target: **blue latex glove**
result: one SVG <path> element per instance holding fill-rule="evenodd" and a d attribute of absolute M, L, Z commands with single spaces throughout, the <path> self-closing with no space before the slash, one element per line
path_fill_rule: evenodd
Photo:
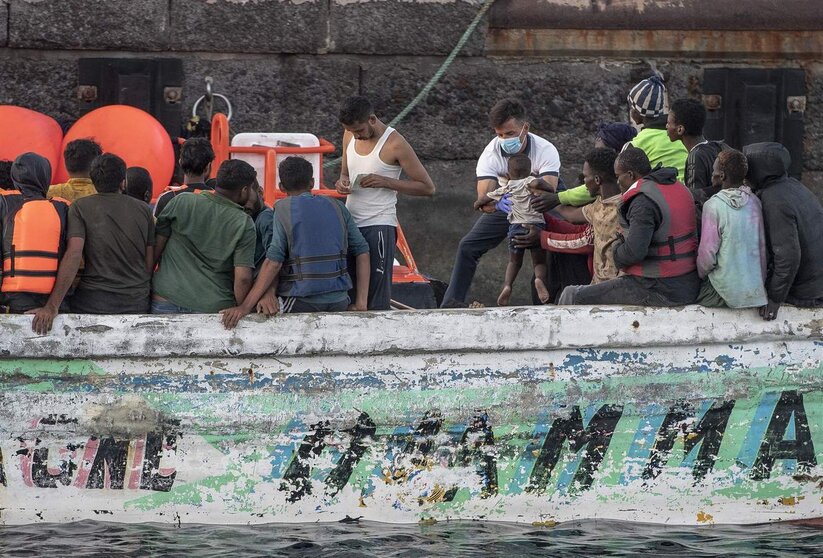
<path fill-rule="evenodd" d="M 511 199 L 511 195 L 507 193 L 501 199 L 496 202 L 495 207 L 498 210 L 508 215 L 511 212 L 513 203 Z"/>

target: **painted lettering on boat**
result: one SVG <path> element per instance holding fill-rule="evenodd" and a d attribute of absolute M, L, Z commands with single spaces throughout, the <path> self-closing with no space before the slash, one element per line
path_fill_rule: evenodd
<path fill-rule="evenodd" d="M 410 485 L 415 477 L 431 469 L 462 468 L 473 472 L 472 484 L 479 487 L 479 498 L 522 492 L 540 494 L 562 485 L 569 493 L 590 490 L 609 451 L 616 428 L 624 416 L 624 405 L 610 403 L 571 408 L 533 424 L 530 440 L 515 458 L 517 473 L 505 487 L 498 486 L 500 453 L 515 447 L 510 440 L 497 438 L 487 412 L 477 410 L 465 424 L 448 426 L 441 411 L 429 410 L 412 426 L 399 425 L 389 434 L 381 433 L 368 412 L 360 411 L 352 427 L 335 430 L 326 419 L 302 428 L 299 419 L 286 426 L 286 431 L 301 432 L 294 442 L 272 450 L 272 471 L 260 480 L 278 483 L 288 502 L 295 503 L 312 494 L 320 480 L 325 497 L 334 497 L 349 483 L 358 465 L 366 466 L 368 482 L 359 489 L 366 498 L 380 481 L 388 485 Z M 171 492 L 178 471 L 162 465 L 164 455 L 177 453 L 178 432 L 154 432 L 131 439 L 93 436 L 79 443 L 57 443 L 19 437 L 17 456 L 24 486 L 35 488 L 73 487 L 84 489 L 137 490 Z M 714 468 L 736 401 L 719 399 L 700 402 L 679 401 L 660 411 L 653 434 L 636 433 L 636 440 L 649 436 L 649 447 L 638 454 L 644 463 L 635 475 L 623 471 L 622 484 L 640 478 L 645 484 L 655 483 L 671 461 L 690 468 L 695 485 L 704 479 Z M 737 480 L 768 480 L 777 461 L 794 460 L 796 475 L 803 475 L 818 464 L 802 393 L 789 390 L 764 393 L 758 408 L 764 414 L 760 431 L 749 424 L 751 443 L 745 442 L 737 465 L 749 470 Z M 440 487 L 427 501 L 452 502 L 463 484 L 462 479 Z M 40 425 L 76 424 L 77 420 L 61 415 L 38 420 Z M 7 485 L 9 468 L 0 455 L 0 484 Z M 319 456 L 332 453 L 330 471 L 317 466 Z M 345 440 L 343 445 L 330 443 L 332 439 Z M 676 456 L 675 447 L 684 448 Z"/>
<path fill-rule="evenodd" d="M 66 443 L 58 447 L 44 445 L 40 439 L 28 440 L 20 438 L 20 448 L 17 453 L 24 484 L 29 487 L 44 488 L 56 488 L 60 486 L 72 486 L 85 489 L 136 489 L 158 491 L 169 491 L 173 485 L 176 474 L 174 469 L 160 467 L 161 456 L 166 451 L 176 451 L 178 434 L 149 433 L 144 436 L 131 440 L 123 440 L 110 437 L 90 437 L 87 441 L 78 443 Z"/>

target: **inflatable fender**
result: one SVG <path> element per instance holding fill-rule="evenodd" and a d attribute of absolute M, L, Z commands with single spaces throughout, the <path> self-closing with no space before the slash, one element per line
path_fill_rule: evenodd
<path fill-rule="evenodd" d="M 163 126 L 150 114 L 137 108 L 124 105 L 110 105 L 93 110 L 78 120 L 67 133 L 63 141 L 63 149 L 71 140 L 91 138 L 100 144 L 104 152 L 113 153 L 121 157 L 129 167 L 137 166 L 145 168 L 151 176 L 153 184 L 152 200 L 156 198 L 170 183 L 174 169 L 174 149 L 169 135 Z M 68 174 L 61 156 L 58 177 L 59 183 L 67 180 Z"/>
<path fill-rule="evenodd" d="M 51 165 L 53 184 L 58 174 L 58 168 L 62 163 L 63 132 L 59 124 L 49 116 L 23 107 L 0 104 L 0 159 L 13 160 L 22 153 L 33 152 L 45 157 Z"/>

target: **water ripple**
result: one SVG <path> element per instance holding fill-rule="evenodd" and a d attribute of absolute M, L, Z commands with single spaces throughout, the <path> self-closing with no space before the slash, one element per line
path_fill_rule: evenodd
<path fill-rule="evenodd" d="M 449 522 L 432 525 L 393 525 L 364 522 L 353 524 L 320 524 L 235 526 L 185 525 L 181 527 L 153 524 L 129 525 L 88 521 L 69 524 L 46 524 L 0 527 L 0 552 L 3 556 L 142 557 L 183 556 L 190 558 L 209 558 L 237 554 L 247 557 L 373 557 L 416 558 L 420 556 L 498 556 L 509 558 L 528 556 L 576 557 L 649 556 L 660 558 L 671 556 L 708 557 L 747 556 L 760 558 L 775 556 L 823 556 L 823 530 L 793 525 L 731 526 L 693 528 L 592 520 L 561 524 L 551 528 L 538 528 L 528 525 L 469 522 Z"/>

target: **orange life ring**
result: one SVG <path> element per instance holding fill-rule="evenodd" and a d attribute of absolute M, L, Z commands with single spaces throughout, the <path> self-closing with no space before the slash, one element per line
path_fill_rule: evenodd
<path fill-rule="evenodd" d="M 34 152 L 48 159 L 52 169 L 52 184 L 57 176 L 57 168 L 62 159 L 62 149 L 63 133 L 59 124 L 51 117 L 35 111 L 17 106 L 1 105 L 0 113 L 0 159 L 13 160 L 21 154 L 28 152 Z"/>
<path fill-rule="evenodd" d="M 137 166 L 145 168 L 151 176 L 153 184 L 152 200 L 156 198 L 170 183 L 174 169 L 174 149 L 169 135 L 163 126 L 150 114 L 137 108 L 124 105 L 111 105 L 96 109 L 83 116 L 73 125 L 64 138 L 63 146 L 76 139 L 91 138 L 100 144 L 104 152 L 114 153 L 122 158 L 129 167 Z M 58 177 L 61 182 L 67 180 L 67 173 L 61 156 Z"/>

